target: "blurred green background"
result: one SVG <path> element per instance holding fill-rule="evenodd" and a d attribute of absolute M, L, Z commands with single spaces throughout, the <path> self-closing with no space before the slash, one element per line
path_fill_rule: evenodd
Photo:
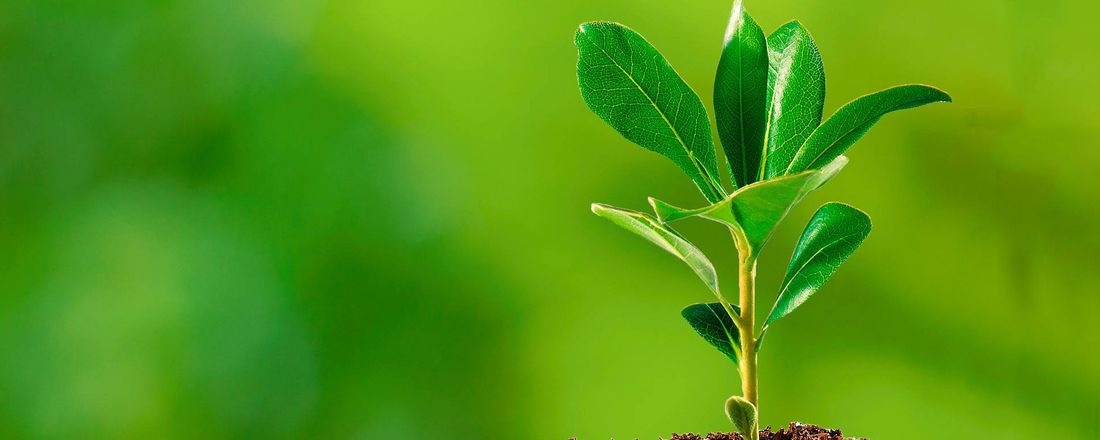
<path fill-rule="evenodd" d="M 623 21 L 649 38 L 708 103 L 729 1 L 428 1 L 11 0 L 0 3 L 0 438 L 238 438 L 653 439 L 675 432 L 729 429 L 721 403 L 739 388 L 734 368 L 680 321 L 679 308 L 711 297 L 676 259 L 589 213 L 590 201 L 642 209 L 649 194 L 685 207 L 703 203 L 690 181 L 663 158 L 630 145 L 586 109 L 576 88 L 573 32 L 582 20 Z M 770 306 L 797 235 L 814 208 L 829 200 L 845 201 L 868 211 L 877 225 L 866 244 L 815 299 L 772 330 L 760 358 L 763 424 L 809 421 L 874 438 L 1100 439 L 1100 185 L 1097 180 L 1100 86 L 1096 2 L 987 0 L 759 1 L 746 4 L 767 32 L 796 16 L 815 34 L 828 74 L 827 114 L 855 96 L 904 82 L 942 86 L 957 101 L 889 116 L 851 151 L 848 169 L 791 214 L 761 258 L 760 307 Z M 691 222 L 682 231 L 702 245 L 732 284 L 735 256 L 727 235 L 714 224 Z"/>

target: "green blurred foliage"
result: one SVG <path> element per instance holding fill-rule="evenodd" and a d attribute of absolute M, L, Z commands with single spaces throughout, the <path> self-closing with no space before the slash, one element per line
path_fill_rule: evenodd
<path fill-rule="evenodd" d="M 258 1 L 18 0 L 0 3 L 0 438 L 567 438 L 653 438 L 673 432 L 728 429 L 721 403 L 738 388 L 734 368 L 682 323 L 678 310 L 709 295 L 690 273 L 668 256 L 589 213 L 593 200 L 641 209 L 648 194 L 685 207 L 703 203 L 687 179 L 660 157 L 631 146 L 585 109 L 576 87 L 572 38 L 577 23 L 598 18 L 622 21 L 648 37 L 708 103 L 729 5 L 725 1 L 641 2 Z M 747 4 L 766 32 L 795 17 L 813 31 L 829 72 L 827 115 L 850 98 L 897 83 L 926 82 L 947 89 L 957 102 L 888 117 L 851 151 L 847 170 L 792 214 L 760 261 L 761 308 L 769 306 L 798 233 L 818 204 L 841 199 L 868 211 L 877 225 L 864 246 L 813 300 L 772 331 L 761 355 L 762 425 L 799 420 L 840 427 L 850 434 L 889 439 L 936 437 L 947 429 L 952 438 L 1099 438 L 1100 403 L 1100 270 L 1100 186 L 1096 183 L 1100 50 L 1094 2 L 793 0 Z M 724 283 L 733 283 L 733 250 L 721 228 L 699 221 L 684 226 L 720 266 Z"/>

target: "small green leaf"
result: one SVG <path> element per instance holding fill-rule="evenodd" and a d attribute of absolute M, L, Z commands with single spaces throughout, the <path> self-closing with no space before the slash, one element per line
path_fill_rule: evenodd
<path fill-rule="evenodd" d="M 737 0 L 734 5 L 726 32 L 723 49 L 715 80 L 714 91 L 714 107 L 718 133 L 721 140 L 735 187 L 745 186 L 758 180 L 761 156 L 763 152 L 766 123 L 766 106 L 768 86 L 768 52 L 766 39 L 762 30 L 743 9 L 741 0 Z"/>
<path fill-rule="evenodd" d="M 821 121 L 825 94 L 825 73 L 820 54 L 809 32 L 798 21 L 792 21 L 781 27 L 767 38 L 770 53 L 768 129 L 767 149 L 764 167 L 764 178 L 768 179 L 786 174 L 786 170 L 797 150 Z"/>
<path fill-rule="evenodd" d="M 739 332 L 734 322 L 721 303 L 694 304 L 686 307 L 682 310 L 681 314 L 694 330 L 710 344 L 716 348 L 736 364 L 740 347 Z M 735 313 L 740 313 L 740 309 L 736 305 L 731 305 Z"/>
<path fill-rule="evenodd" d="M 599 216 L 603 217 L 622 227 L 643 237 L 685 262 L 714 293 L 720 296 L 717 277 L 714 267 L 707 257 L 697 248 L 669 227 L 643 213 L 623 209 L 601 204 L 592 204 L 592 211 Z"/>
<path fill-rule="evenodd" d="M 764 246 L 776 226 L 798 202 L 811 192 L 819 188 L 839 172 L 847 162 L 847 157 L 841 156 L 825 167 L 819 170 L 812 170 L 755 183 L 739 189 L 723 201 L 703 208 L 689 210 L 676 207 L 650 197 L 650 203 L 661 222 L 669 222 L 693 216 L 698 216 L 719 222 L 740 230 L 747 240 L 751 252 L 755 254 Z"/>
<path fill-rule="evenodd" d="M 771 323 L 791 313 L 826 283 L 839 267 L 860 245 L 870 232 L 871 224 L 869 217 L 860 210 L 841 203 L 829 203 L 822 206 L 812 217 L 797 244 L 785 276 L 778 298 L 765 323 L 763 333 Z"/>
<path fill-rule="evenodd" d="M 951 102 L 950 96 L 941 90 L 930 86 L 920 85 L 905 85 L 894 87 L 861 97 L 843 106 L 821 126 L 817 127 L 795 155 L 785 173 L 796 173 L 806 169 L 812 169 L 830 161 L 842 154 L 859 139 L 879 120 L 889 112 L 912 108 L 935 102 Z"/>
<path fill-rule="evenodd" d="M 726 196 L 720 184 L 709 119 L 700 99 L 653 46 L 640 35 L 621 24 L 605 22 L 582 23 L 574 39 L 579 55 L 577 70 L 582 97 L 591 110 L 630 141 L 669 158 L 693 180 L 709 201 L 716 202 Z"/>
<path fill-rule="evenodd" d="M 749 401 L 739 396 L 732 396 L 725 403 L 726 414 L 738 432 L 746 439 L 756 440 L 758 437 L 758 419 L 756 407 Z"/>

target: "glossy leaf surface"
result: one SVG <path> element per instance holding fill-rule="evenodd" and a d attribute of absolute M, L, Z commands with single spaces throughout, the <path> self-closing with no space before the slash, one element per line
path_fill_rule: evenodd
<path fill-rule="evenodd" d="M 851 256 L 870 232 L 871 224 L 869 217 L 860 210 L 841 203 L 829 203 L 822 206 L 812 217 L 797 244 L 777 299 L 764 325 L 765 330 L 773 322 L 789 314 L 806 301 L 827 282 L 843 262 Z"/>
<path fill-rule="evenodd" d="M 819 170 L 813 170 L 760 182 L 739 189 L 726 199 L 710 206 L 692 210 L 682 209 L 650 197 L 650 203 L 661 222 L 669 222 L 693 216 L 698 216 L 713 220 L 741 230 L 748 242 L 753 253 L 758 253 L 770 237 L 775 227 L 800 200 L 813 191 L 819 188 L 840 171 L 847 162 L 847 157 L 841 156 L 825 167 Z"/>
<path fill-rule="evenodd" d="M 709 260 L 700 250 L 669 227 L 645 214 L 601 204 L 592 204 L 592 211 L 596 214 L 607 219 L 620 226 L 645 238 L 685 262 L 708 287 L 714 294 L 719 294 L 718 279 L 713 265 Z"/>
<path fill-rule="evenodd" d="M 795 173 L 808 169 L 812 169 L 830 161 L 843 153 L 869 130 L 877 121 L 890 112 L 916 107 L 935 102 L 951 102 L 950 96 L 941 90 L 930 86 L 920 85 L 903 85 L 884 90 L 861 97 L 845 105 L 814 131 L 797 152 L 785 173 Z"/>
<path fill-rule="evenodd" d="M 582 97 L 591 110 L 630 141 L 669 158 L 693 180 L 709 201 L 716 202 L 725 196 L 718 179 L 718 170 L 708 116 L 699 98 L 654 47 L 633 30 L 616 23 L 594 22 L 582 24 L 574 39 L 579 54 L 577 73 Z"/>
<path fill-rule="evenodd" d="M 742 436 L 742 438 L 755 440 L 757 437 L 757 429 L 758 419 L 757 408 L 749 401 L 739 396 L 731 396 L 725 404 L 726 414 L 735 428 Z"/>
<path fill-rule="evenodd" d="M 735 363 L 737 363 L 737 355 L 740 345 L 739 332 L 731 317 L 721 303 L 715 302 L 703 304 L 695 304 L 685 307 L 680 314 L 706 342 L 713 346 Z M 734 313 L 740 313 L 740 309 L 733 305 Z"/>
<path fill-rule="evenodd" d="M 762 30 L 745 11 L 741 1 L 736 1 L 727 28 L 714 86 L 714 104 L 717 129 L 735 187 L 742 187 L 757 181 L 763 152 L 767 113 L 766 106 L 768 87 L 768 52 L 766 38 Z"/>
<path fill-rule="evenodd" d="M 825 77 L 823 64 L 817 48 L 808 31 L 798 21 L 792 21 L 779 28 L 767 38 L 770 57 L 769 80 L 768 134 L 764 174 L 767 179 L 783 175 L 798 149 L 821 122 L 825 93 Z"/>

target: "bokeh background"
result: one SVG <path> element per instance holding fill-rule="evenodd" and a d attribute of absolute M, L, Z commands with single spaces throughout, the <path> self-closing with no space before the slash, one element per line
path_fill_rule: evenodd
<path fill-rule="evenodd" d="M 589 213 L 590 201 L 642 209 L 649 194 L 685 207 L 703 203 L 690 182 L 663 158 L 630 145 L 588 111 L 576 91 L 574 33 L 579 22 L 605 18 L 626 23 L 650 38 L 708 104 L 729 1 L 630 1 L 162 0 L 11 0 L 0 2 L 0 438 L 237 438 L 654 439 L 675 432 L 729 429 L 720 406 L 739 384 L 733 366 L 680 322 L 679 308 L 711 297 L 676 259 Z M 888 116 L 851 153 L 848 169 L 790 215 L 761 259 L 760 308 L 769 307 L 798 233 L 817 205 L 835 199 L 867 210 L 877 224 L 868 241 L 820 294 L 773 330 L 760 358 L 763 423 L 813 422 L 874 438 L 1100 439 L 1100 183 L 1099 56 L 1096 2 L 984 0 L 771 0 L 746 4 L 767 32 L 796 16 L 815 34 L 829 75 L 826 115 L 853 97 L 901 82 L 940 85 L 957 101 Z M 681 229 L 711 254 L 729 286 L 735 277 L 733 247 L 720 227 L 699 221 Z"/>

